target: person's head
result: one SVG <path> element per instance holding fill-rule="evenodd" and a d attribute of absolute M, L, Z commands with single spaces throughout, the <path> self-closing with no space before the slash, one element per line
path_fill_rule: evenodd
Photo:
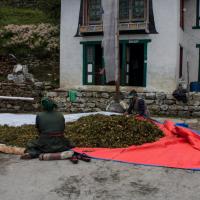
<path fill-rule="evenodd" d="M 45 98 L 42 98 L 41 103 L 42 106 L 44 111 L 46 111 L 50 112 L 54 110 L 56 107 L 57 109 L 57 104 L 51 99 L 47 97 L 43 97 Z"/>
<path fill-rule="evenodd" d="M 135 100 L 138 96 L 137 92 L 134 90 L 132 90 L 128 95 L 128 99 L 132 99 Z"/>

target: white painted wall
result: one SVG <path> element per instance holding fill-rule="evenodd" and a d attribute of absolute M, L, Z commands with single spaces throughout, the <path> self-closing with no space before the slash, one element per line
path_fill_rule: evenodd
<path fill-rule="evenodd" d="M 185 51 L 184 56 L 184 63 L 183 70 L 184 74 L 184 78 L 187 82 L 187 60 L 189 63 L 189 81 L 191 82 L 196 81 L 198 80 L 199 56 L 199 50 L 200 49 L 196 48 L 196 44 L 200 44 L 200 29 L 192 29 L 193 26 L 196 26 L 196 0 L 185 0 L 185 9 L 186 7 L 185 16 L 185 28 L 183 37 L 184 37 L 183 41 L 184 51 Z"/>
<path fill-rule="evenodd" d="M 176 88 L 177 74 L 177 68 L 179 61 L 179 44 L 180 40 L 179 17 L 179 0 L 154 0 L 154 14 L 156 26 L 158 34 L 146 35 L 124 35 L 119 38 L 124 39 L 150 39 L 153 41 L 148 46 L 148 58 L 147 81 L 147 90 L 156 90 L 168 92 L 172 91 Z M 82 86 L 82 45 L 80 45 L 80 41 L 84 41 L 101 40 L 101 37 L 88 37 L 80 38 L 74 37 L 77 29 L 80 5 L 80 0 L 62 0 L 61 32 L 61 57 L 60 84 L 61 88 L 69 89 L 70 88 L 78 88 L 82 87 L 86 89 L 92 89 L 88 86 Z M 114 89 L 114 87 L 107 87 L 99 86 L 94 89 Z"/>

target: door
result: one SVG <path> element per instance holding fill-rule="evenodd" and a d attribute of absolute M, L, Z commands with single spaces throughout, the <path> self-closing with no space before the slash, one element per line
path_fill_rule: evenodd
<path fill-rule="evenodd" d="M 144 86 L 144 44 L 142 43 L 139 43 L 135 44 L 127 44 L 126 51 L 126 58 L 125 75 L 125 84 L 129 86 Z"/>

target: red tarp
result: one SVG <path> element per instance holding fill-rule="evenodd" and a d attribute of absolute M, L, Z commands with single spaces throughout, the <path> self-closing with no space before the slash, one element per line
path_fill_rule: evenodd
<path fill-rule="evenodd" d="M 167 121 L 163 124 L 155 123 L 164 133 L 165 137 L 156 142 L 152 143 L 145 144 L 140 146 L 131 146 L 128 148 L 119 148 L 115 149 L 101 148 L 78 148 L 74 149 L 75 151 L 86 154 L 91 157 L 99 159 L 111 160 L 123 162 L 130 163 L 145 165 L 162 166 L 174 168 L 193 169 L 200 170 L 200 135 L 196 134 L 192 130 L 185 128 L 176 126 L 172 121 Z"/>

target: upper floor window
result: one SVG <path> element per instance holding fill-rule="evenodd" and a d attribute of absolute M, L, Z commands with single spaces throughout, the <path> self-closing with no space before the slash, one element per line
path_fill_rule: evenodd
<path fill-rule="evenodd" d="M 197 9 L 196 22 L 196 27 L 200 28 L 200 0 L 196 0 L 197 2 Z"/>
<path fill-rule="evenodd" d="M 141 22 L 146 20 L 147 18 L 147 0 L 119 0 L 119 16 L 120 22 Z M 84 14 L 85 24 L 91 25 L 100 24 L 102 21 L 102 9 L 101 0 L 85 0 L 84 3 Z"/>
<path fill-rule="evenodd" d="M 119 18 L 121 22 L 136 22 L 145 21 L 147 18 L 147 0 L 120 0 L 119 3 Z"/>
<path fill-rule="evenodd" d="M 88 20 L 89 24 L 95 24 L 100 23 L 102 18 L 101 5 L 101 0 L 88 0 Z"/>

